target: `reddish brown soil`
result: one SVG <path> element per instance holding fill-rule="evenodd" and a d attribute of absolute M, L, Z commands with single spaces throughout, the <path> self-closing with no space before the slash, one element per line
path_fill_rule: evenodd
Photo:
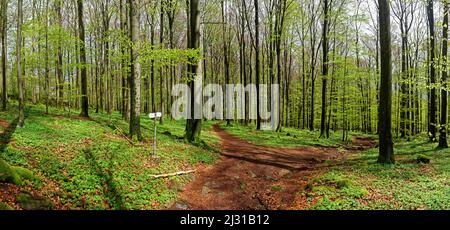
<path fill-rule="evenodd" d="M 10 125 L 8 121 L 1 119 L 0 120 L 0 127 L 3 127 L 4 129 L 8 129 Z"/>
<path fill-rule="evenodd" d="M 365 149 L 375 146 L 375 142 L 363 137 L 356 137 L 353 144 L 343 147 L 348 150 L 343 152 L 336 148 L 311 147 L 289 148 L 275 148 L 255 145 L 229 134 L 215 125 L 215 130 L 222 140 L 222 158 L 219 163 L 213 166 L 197 170 L 191 183 L 187 185 L 179 195 L 179 200 L 173 205 L 172 209 L 206 210 L 265 210 L 304 209 L 308 208 L 306 198 L 298 196 L 298 192 L 306 187 L 310 179 L 327 168 L 327 162 L 332 162 L 343 158 L 346 154 L 354 152 L 358 149 Z"/>

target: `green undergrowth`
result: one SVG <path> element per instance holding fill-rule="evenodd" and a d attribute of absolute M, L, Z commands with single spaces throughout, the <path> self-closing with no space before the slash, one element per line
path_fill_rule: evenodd
<path fill-rule="evenodd" d="M 16 172 L 31 181 L 35 189 L 40 189 L 47 197 L 58 197 L 64 208 L 72 209 L 165 209 L 176 199 L 177 192 L 190 180 L 190 175 L 160 179 L 153 179 L 151 175 L 170 173 L 194 168 L 200 164 L 213 164 L 219 155 L 218 147 L 219 139 L 211 129 L 212 123 L 204 123 L 203 134 L 203 141 L 201 145 L 192 145 L 185 142 L 183 138 L 185 122 L 181 121 L 166 120 L 161 126 L 158 122 L 158 137 L 157 158 L 152 158 L 153 145 L 153 121 L 143 115 L 141 119 L 144 142 L 136 142 L 132 146 L 122 133 L 128 132 L 128 124 L 124 122 L 119 113 L 114 113 L 110 115 L 102 113 L 98 114 L 91 113 L 91 120 L 80 119 L 73 111 L 69 116 L 67 111 L 50 108 L 49 115 L 45 115 L 45 106 L 28 106 L 26 113 L 26 126 L 21 129 L 10 130 L 10 134 L 2 136 L 2 145 L 0 158 L 13 168 L 20 166 Z M 0 119 L 13 123 L 17 113 L 15 107 L 11 106 L 7 112 L 0 112 Z"/>
<path fill-rule="evenodd" d="M 0 202 L 0 211 L 4 211 L 13 210 L 13 208 L 12 208 L 8 205 L 6 203 Z"/>
<path fill-rule="evenodd" d="M 399 140 L 395 147 L 397 163 L 393 165 L 382 165 L 376 164 L 378 149 L 369 150 L 357 155 L 337 166 L 333 166 L 329 171 L 320 177 L 313 180 L 300 195 L 307 195 L 312 209 L 340 209 L 400 210 L 450 210 L 450 149 L 436 149 L 437 143 L 427 143 L 427 138 L 424 136 L 410 142 Z M 422 158 L 430 159 L 424 164 Z"/>
<path fill-rule="evenodd" d="M 294 128 L 282 128 L 282 132 L 270 131 L 257 131 L 255 125 L 251 125 L 245 126 L 238 124 L 234 123 L 229 126 L 225 123 L 221 123 L 221 127 L 230 133 L 250 142 L 255 144 L 262 145 L 277 147 L 288 147 L 309 146 L 313 146 L 330 147 L 338 145 L 342 143 L 342 132 L 330 132 L 330 138 L 320 138 L 320 132 L 316 131 L 302 130 Z"/>

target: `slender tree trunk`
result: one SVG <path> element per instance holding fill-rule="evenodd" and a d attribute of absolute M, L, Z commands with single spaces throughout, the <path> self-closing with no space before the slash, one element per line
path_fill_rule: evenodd
<path fill-rule="evenodd" d="M 280 88 L 281 86 L 282 77 L 281 60 L 281 43 L 284 30 L 284 24 L 287 7 L 287 1 L 285 0 L 280 0 L 277 4 L 277 10 L 275 26 L 276 35 L 275 42 L 275 47 L 277 63 L 277 83 Z M 282 118 L 281 113 L 283 108 L 279 108 L 278 114 L 279 120 L 278 125 L 276 129 L 279 133 L 281 131 L 282 127 Z M 278 101 L 280 104 L 281 100 L 281 90 L 279 90 Z"/>
<path fill-rule="evenodd" d="M 63 63 L 62 44 L 62 39 L 60 35 L 59 36 L 57 44 L 57 58 L 56 65 L 57 65 L 56 69 L 56 73 L 58 82 L 58 86 L 57 86 L 59 95 L 58 93 L 59 102 L 64 103 L 64 80 L 62 67 Z M 59 33 L 62 33 L 63 22 L 62 19 L 62 7 L 63 1 L 59 0 L 61 1 L 55 1 L 55 9 L 57 14 L 57 18 L 59 29 Z"/>
<path fill-rule="evenodd" d="M 151 65 L 150 69 L 151 73 L 150 80 L 151 84 L 150 89 L 151 87 L 151 108 L 152 112 L 156 112 L 155 95 L 155 71 L 154 60 L 151 60 Z M 150 31 L 151 29 L 151 43 L 152 47 L 153 47 L 155 43 L 154 38 L 155 40 L 154 25 L 153 27 L 154 19 L 152 14 L 152 25 Z"/>
<path fill-rule="evenodd" d="M 222 43 L 223 48 L 223 52 L 224 56 L 223 60 L 225 82 L 226 85 L 231 84 L 230 79 L 230 71 L 229 50 L 228 43 L 229 43 L 228 38 L 229 37 L 228 32 L 228 19 L 226 15 L 225 0 L 221 1 L 222 21 L 222 31 L 223 45 Z M 231 125 L 231 121 L 232 120 L 227 117 L 227 125 L 229 126 Z M 230 114 L 229 110 L 225 113 Z"/>
<path fill-rule="evenodd" d="M 391 42 L 390 9 L 389 0 L 379 0 L 379 14 L 380 36 L 380 46 L 382 59 L 381 60 L 381 75 L 380 96 L 379 119 L 380 134 L 379 135 L 380 143 L 378 163 L 391 164 L 395 162 L 394 155 L 392 135 L 392 83 L 392 63 Z"/>
<path fill-rule="evenodd" d="M 320 137 L 326 137 L 328 138 L 326 131 L 327 127 L 326 128 L 327 110 L 327 89 L 328 67 L 328 14 L 328 0 L 324 0 L 324 11 L 323 34 L 322 49 L 323 53 L 322 76 L 322 101 L 321 128 L 321 132 Z"/>
<path fill-rule="evenodd" d="M 2 110 L 6 112 L 7 106 L 7 20 L 8 16 L 7 13 L 7 9 L 8 5 L 6 0 L 2 0 L 2 9 L 1 16 L 2 14 L 1 26 L 2 30 L 1 33 L 2 55 L 2 64 L 1 62 L 2 68 Z"/>
<path fill-rule="evenodd" d="M 161 0 L 160 13 L 160 48 L 162 49 L 164 45 L 164 24 L 165 4 L 164 0 Z M 164 103 L 164 79 L 165 81 L 163 74 L 163 66 L 160 66 L 159 72 L 160 76 L 160 88 L 159 86 L 160 94 L 160 109 L 163 114 L 165 112 Z M 163 124 L 164 122 L 164 117 L 163 115 L 160 119 L 160 124 Z"/>
<path fill-rule="evenodd" d="M 255 12 L 255 56 L 255 75 L 256 81 L 257 111 L 257 130 L 261 130 L 261 125 L 260 104 L 260 56 L 259 27 L 259 3 L 258 5 L 259 0 L 254 0 Z"/>
<path fill-rule="evenodd" d="M 301 49 L 302 57 L 302 85 L 302 99 L 301 103 L 302 113 L 302 123 L 301 127 L 302 129 L 306 129 L 307 123 L 307 104 L 306 106 L 307 98 L 307 89 L 306 80 L 307 82 L 306 75 L 306 64 L 306 46 L 305 48 L 306 39 L 304 25 L 305 25 L 304 21 L 304 17 L 303 16 L 301 20 L 302 30 L 302 36 L 301 34 L 302 40 L 302 51 Z"/>
<path fill-rule="evenodd" d="M 316 66 L 315 59 L 314 48 L 312 48 L 311 64 L 311 91 L 310 118 L 310 122 L 309 127 L 310 131 L 314 131 L 315 127 L 315 79 L 315 64 Z"/>
<path fill-rule="evenodd" d="M 111 114 L 112 110 L 111 94 L 112 88 L 110 72 L 109 47 L 110 45 L 108 40 L 109 24 L 110 19 L 108 15 L 109 11 L 109 4 L 107 0 L 106 2 L 101 4 L 103 30 L 102 31 L 103 45 L 102 47 L 104 48 L 103 53 L 103 62 L 102 71 L 103 69 L 102 78 L 102 83 L 104 80 L 105 86 L 106 109 L 106 110 L 108 114 Z M 103 87 L 103 82 L 102 85 Z"/>
<path fill-rule="evenodd" d="M 449 4 L 448 0 L 443 0 L 444 8 L 443 36 L 442 41 L 443 39 L 442 52 L 442 60 L 443 64 L 442 69 L 442 78 L 441 83 L 442 81 L 441 100 L 441 125 L 440 129 L 439 148 L 448 148 L 447 135 L 447 113 L 448 115 L 447 106 L 447 100 L 448 94 L 447 90 L 448 64 L 448 40 L 449 8 Z"/>
<path fill-rule="evenodd" d="M 18 14 L 17 27 L 17 37 L 16 44 L 17 48 L 16 52 L 17 60 L 17 79 L 18 83 L 19 105 L 19 114 L 18 127 L 20 128 L 24 127 L 25 123 L 24 118 L 25 120 L 24 111 L 25 107 L 24 96 L 24 80 L 22 74 L 23 74 L 22 65 L 22 33 L 23 13 L 22 8 L 23 4 L 23 0 L 18 0 L 17 10 Z"/>
<path fill-rule="evenodd" d="M 435 142 L 436 140 L 436 90 L 435 86 L 436 82 L 436 77 L 435 56 L 436 52 L 435 47 L 435 30 L 434 9 L 433 11 L 434 5 L 433 0 L 428 0 L 427 9 L 428 20 L 429 30 L 429 48 L 428 50 L 429 54 L 428 59 L 429 57 L 429 64 L 430 84 L 431 88 L 429 105 L 429 123 L 428 127 L 429 131 L 429 137 L 431 142 Z"/>
<path fill-rule="evenodd" d="M 89 117 L 89 113 L 88 109 L 89 109 L 87 93 L 87 78 L 86 61 L 85 38 L 84 18 L 83 9 L 83 0 L 77 0 L 78 10 L 78 22 L 79 28 L 80 50 L 80 61 L 79 65 L 81 81 L 81 108 L 82 110 L 80 116 L 83 117 Z"/>
<path fill-rule="evenodd" d="M 45 53 L 45 87 L 46 103 L 45 101 L 46 109 L 46 114 L 50 113 L 49 112 L 49 101 L 50 97 L 49 88 L 50 81 L 49 76 L 50 72 L 49 67 L 49 52 L 48 33 L 49 22 L 48 11 L 48 5 L 49 1 L 47 0 L 46 3 L 46 12 L 47 10 L 45 17 Z"/>
<path fill-rule="evenodd" d="M 175 33 L 174 28 L 176 14 L 178 5 L 178 1 L 176 0 L 168 0 L 168 8 L 167 12 L 169 31 L 169 46 L 170 50 L 175 48 L 174 37 Z M 170 98 L 170 94 L 173 88 L 176 72 L 176 67 L 174 62 L 172 62 L 170 68 L 170 80 L 169 84 L 170 88 L 167 92 L 168 98 L 167 109 L 170 114 L 171 111 L 171 105 L 173 101 L 171 97 Z"/>
<path fill-rule="evenodd" d="M 121 70 L 122 76 L 121 80 L 122 90 L 122 118 L 127 121 L 129 121 L 129 117 L 128 108 L 129 103 L 128 94 L 129 90 L 127 89 L 128 85 L 128 79 L 129 73 L 126 69 L 127 63 L 126 55 L 127 49 L 126 44 L 121 44 L 121 52 L 122 56 L 121 65 L 122 72 Z M 124 36 L 126 35 L 128 31 L 127 26 L 128 28 L 127 19 L 128 17 L 126 3 L 124 4 L 123 0 L 121 0 L 120 3 L 120 15 L 121 29 Z"/>
<path fill-rule="evenodd" d="M 100 107 L 99 103 L 100 99 L 99 92 L 99 65 L 97 64 L 95 67 L 95 78 L 94 82 L 95 100 L 95 113 L 98 114 L 99 112 Z M 98 42 L 94 41 L 94 46 L 93 48 L 95 52 L 95 57 L 96 63 L 99 63 L 100 63 L 99 58 L 100 55 L 98 55 L 99 51 L 98 50 Z"/>
<path fill-rule="evenodd" d="M 138 52 L 136 46 L 139 40 L 139 7 L 137 1 L 128 0 L 128 3 L 130 12 L 130 39 L 132 42 L 132 46 L 130 49 L 130 55 L 131 59 L 130 64 L 130 121 L 130 137 L 137 136 L 138 140 L 142 140 L 142 137 L 140 127 L 140 66 L 138 60 Z"/>
<path fill-rule="evenodd" d="M 189 0 L 189 17 L 188 24 L 189 22 L 188 31 L 188 49 L 196 49 L 200 48 L 200 19 L 199 4 L 199 0 Z M 191 118 L 187 120 L 186 129 L 185 139 L 189 142 L 197 142 L 200 138 L 201 135 L 202 119 L 195 119 L 195 110 L 194 108 L 196 96 L 196 91 L 195 82 L 191 79 L 188 84 L 191 90 L 191 99 L 190 97 L 191 105 L 190 113 L 191 111 Z M 201 59 L 198 64 L 188 64 L 188 75 L 192 76 L 196 75 L 196 78 L 202 78 L 201 67 Z"/>

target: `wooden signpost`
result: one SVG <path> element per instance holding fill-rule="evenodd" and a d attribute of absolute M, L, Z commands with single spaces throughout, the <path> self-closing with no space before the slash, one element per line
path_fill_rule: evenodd
<path fill-rule="evenodd" d="M 149 118 L 154 120 L 154 135 L 153 152 L 153 156 L 151 157 L 156 158 L 157 156 L 156 157 L 157 140 L 157 127 L 156 122 L 157 124 L 157 118 L 161 118 L 162 117 L 162 113 L 160 112 L 156 112 L 158 113 L 151 113 L 149 114 Z"/>

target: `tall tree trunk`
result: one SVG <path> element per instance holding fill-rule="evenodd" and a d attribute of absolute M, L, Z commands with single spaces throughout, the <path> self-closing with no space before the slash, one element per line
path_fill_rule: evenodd
<path fill-rule="evenodd" d="M 200 19 L 199 4 L 199 0 L 189 0 L 189 17 L 188 24 L 189 22 L 188 31 L 188 49 L 196 49 L 200 48 Z M 191 92 L 190 105 L 191 107 L 190 112 L 191 117 L 187 120 L 186 129 L 185 139 L 190 142 L 195 142 L 199 140 L 201 135 L 202 119 L 195 119 L 195 106 L 196 94 L 200 92 L 196 92 L 195 81 L 191 80 L 188 82 Z M 202 78 L 201 67 L 201 59 L 198 64 L 188 64 L 188 76 L 196 76 L 196 78 Z"/>
<path fill-rule="evenodd" d="M 151 60 L 151 65 L 150 69 L 151 73 L 150 79 L 151 83 L 150 87 L 151 89 L 151 108 L 152 112 L 156 112 L 155 95 L 155 64 L 154 66 L 155 61 L 153 60 Z M 151 31 L 151 39 L 150 37 L 151 42 L 152 50 L 153 48 L 155 43 L 154 22 L 154 17 L 152 14 L 152 25 L 150 29 Z"/>
<path fill-rule="evenodd" d="M 122 88 L 122 118 L 127 121 L 129 121 L 129 116 L 128 109 L 129 101 L 128 94 L 129 90 L 127 89 L 129 80 L 128 81 L 129 76 L 129 73 L 127 69 L 126 71 L 127 62 L 126 55 L 127 49 L 127 45 L 125 44 L 121 44 L 121 52 L 122 56 L 121 65 L 122 72 L 121 70 L 122 76 L 121 82 Z M 128 20 L 126 2 L 124 6 L 123 0 L 120 0 L 120 19 L 121 29 L 124 37 L 128 32 L 128 23 L 127 25 Z"/>
<path fill-rule="evenodd" d="M 327 110 L 327 88 L 328 66 L 328 34 L 327 36 L 328 30 L 328 10 L 329 12 L 328 5 L 328 0 L 324 0 L 324 19 L 323 26 L 322 49 L 323 53 L 322 70 L 322 103 L 321 126 L 321 132 L 320 137 L 324 137 L 326 136 L 328 138 L 326 131 L 327 127 L 326 128 Z"/>
<path fill-rule="evenodd" d="M 302 36 L 302 56 L 302 104 L 302 124 L 301 128 L 305 130 L 307 123 L 307 107 L 306 103 L 307 99 L 306 72 L 306 50 L 305 46 L 306 40 L 304 25 L 305 25 L 304 21 L 304 17 L 302 17 L 301 20 L 302 30 L 301 28 Z"/>
<path fill-rule="evenodd" d="M 311 91 L 310 118 L 310 122 L 309 127 L 310 131 L 314 131 L 315 127 L 315 79 L 315 64 L 316 66 L 315 59 L 315 53 L 314 48 L 312 48 L 311 65 Z"/>
<path fill-rule="evenodd" d="M 443 35 L 442 41 L 443 39 L 442 52 L 442 60 L 443 64 L 442 69 L 442 78 L 441 83 L 442 81 L 441 100 L 441 122 L 439 144 L 439 148 L 448 148 L 447 137 L 447 113 L 448 115 L 447 108 L 447 98 L 448 94 L 447 90 L 448 64 L 448 35 L 449 13 L 449 4 L 448 0 L 443 0 L 444 8 Z"/>
<path fill-rule="evenodd" d="M 228 30 L 227 32 L 228 24 L 228 20 L 226 14 L 225 0 L 221 1 L 222 21 L 222 36 L 223 42 L 222 47 L 223 45 L 224 63 L 223 62 L 224 67 L 225 83 L 226 85 L 231 84 L 230 79 L 230 68 L 229 53 L 228 48 L 229 50 L 228 43 L 229 43 L 228 38 Z M 227 125 L 229 126 L 231 125 L 231 121 L 227 115 Z M 231 114 L 231 112 L 227 110 L 226 114 Z"/>
<path fill-rule="evenodd" d="M 164 23 L 165 5 L 165 1 L 163 0 L 161 0 L 160 13 L 160 48 L 163 49 L 164 47 Z M 165 110 L 164 105 L 164 81 L 163 70 L 164 66 L 160 66 L 159 72 L 160 76 L 160 88 L 159 86 L 160 94 L 160 110 L 164 115 Z M 164 116 L 161 116 L 160 120 L 160 124 L 163 124 L 164 122 Z"/>
<path fill-rule="evenodd" d="M 257 111 L 257 130 L 261 130 L 261 126 L 260 103 L 260 56 L 259 27 L 259 3 L 258 5 L 259 0 L 254 0 L 255 12 L 255 50 L 256 54 L 255 59 L 255 75 L 256 81 Z"/>
<path fill-rule="evenodd" d="M 283 35 L 284 29 L 284 25 L 287 7 L 287 1 L 285 0 L 279 0 L 276 7 L 277 9 L 275 27 L 276 36 L 275 41 L 275 47 L 277 63 L 277 81 L 278 87 L 281 87 L 282 76 L 281 61 L 281 43 Z M 276 129 L 276 131 L 280 132 L 282 127 L 282 121 L 281 123 L 282 118 L 281 113 L 283 108 L 280 107 L 278 112 L 278 116 L 279 120 L 278 125 Z M 279 90 L 278 101 L 279 104 L 281 101 L 281 90 Z"/>
<path fill-rule="evenodd" d="M 80 50 L 80 61 L 79 65 L 81 81 L 81 111 L 82 109 L 80 116 L 83 117 L 89 117 L 89 113 L 88 108 L 89 110 L 87 91 L 87 77 L 86 62 L 86 58 L 85 33 L 84 22 L 83 17 L 84 19 L 83 8 L 83 0 L 77 0 L 78 10 L 78 24 L 79 28 Z"/>
<path fill-rule="evenodd" d="M 45 101 L 46 109 L 46 114 L 50 113 L 49 112 L 49 98 L 50 100 L 49 86 L 50 82 L 48 81 L 50 80 L 49 77 L 50 70 L 49 69 L 49 47 L 48 38 L 49 20 L 48 13 L 49 6 L 48 8 L 49 1 L 47 0 L 46 3 L 46 12 L 47 10 L 45 17 L 45 53 L 45 87 L 46 103 Z"/>
<path fill-rule="evenodd" d="M 97 64 L 95 67 L 95 81 L 94 85 L 95 97 L 95 113 L 98 114 L 99 112 L 100 107 L 99 103 L 100 99 L 99 92 L 99 70 L 100 66 Z M 95 52 L 95 55 L 96 63 L 100 63 L 100 60 L 99 62 L 100 55 L 97 54 L 99 53 L 98 46 L 98 42 L 94 41 L 94 46 L 93 48 Z"/>
<path fill-rule="evenodd" d="M 381 60 L 381 75 L 380 94 L 379 117 L 379 133 L 380 145 L 378 163 L 389 164 L 395 163 L 393 145 L 391 125 L 392 127 L 392 61 L 391 44 L 390 7 L 389 0 L 379 0 L 379 14 L 380 36 L 380 53 L 383 58 Z"/>
<path fill-rule="evenodd" d="M 2 108 L 4 112 L 7 108 L 7 42 L 7 10 L 8 5 L 6 0 L 2 0 L 2 9 L 1 16 L 2 14 L 1 26 L 2 30 L 1 33 L 2 55 L 2 64 L 1 62 L 2 68 Z"/>
<path fill-rule="evenodd" d="M 431 89 L 429 103 L 429 123 L 428 128 L 429 132 L 429 136 L 431 143 L 436 141 L 436 107 L 437 107 L 436 102 L 436 90 L 435 86 L 436 82 L 436 78 L 435 55 L 436 53 L 435 48 L 435 30 L 434 9 L 433 11 L 434 5 L 433 0 L 428 0 L 427 8 L 427 12 L 429 29 L 429 47 L 428 51 L 429 65 L 430 83 Z"/>
<path fill-rule="evenodd" d="M 24 96 L 24 80 L 22 74 L 23 74 L 22 65 L 22 33 L 23 13 L 22 8 L 23 4 L 23 0 L 18 0 L 17 10 L 18 14 L 17 27 L 17 37 L 16 44 L 17 48 L 16 52 L 17 60 L 17 74 L 19 101 L 19 114 L 18 127 L 20 128 L 24 127 L 25 123 L 24 118 L 25 120 L 24 111 L 25 107 Z"/>
<path fill-rule="evenodd" d="M 61 38 L 62 29 L 63 25 L 62 14 L 62 6 L 63 2 L 64 1 L 60 0 L 59 1 L 55 1 L 55 8 L 57 15 L 57 21 L 59 28 L 59 36 L 57 44 L 57 59 L 56 63 L 57 67 L 56 68 L 56 72 L 58 83 L 58 96 L 59 102 L 64 103 L 64 81 L 62 65 L 63 65 L 62 43 Z"/>
<path fill-rule="evenodd" d="M 111 114 L 112 110 L 111 94 L 112 88 L 110 72 L 109 47 L 110 45 L 108 40 L 108 36 L 110 19 L 108 13 L 109 15 L 109 4 L 107 0 L 106 2 L 101 4 L 102 20 L 103 27 L 102 34 L 103 41 L 102 41 L 104 49 L 103 52 L 103 62 L 102 71 L 103 69 L 102 78 L 103 76 L 102 83 L 104 80 L 105 84 L 106 109 L 106 110 L 108 114 Z"/>
<path fill-rule="evenodd" d="M 174 50 L 175 46 L 174 37 L 175 33 L 174 28 L 175 20 L 178 4 L 178 0 L 168 0 L 168 6 L 167 13 L 169 32 L 169 48 Z M 169 84 L 170 88 L 167 92 L 168 97 L 167 100 L 167 109 L 170 114 L 171 109 L 170 105 L 171 105 L 173 101 L 169 94 L 172 90 L 175 83 L 174 82 L 176 73 L 176 69 L 175 62 L 172 62 L 170 68 L 170 80 Z"/>
<path fill-rule="evenodd" d="M 130 19 L 130 40 L 132 41 L 132 45 L 130 49 L 130 81 L 129 83 L 130 87 L 130 126 L 129 130 L 130 134 L 130 137 L 137 136 L 138 140 L 142 140 L 142 137 L 140 127 L 140 66 L 138 60 L 138 52 L 136 46 L 139 40 L 139 7 L 137 1 L 128 0 Z"/>

